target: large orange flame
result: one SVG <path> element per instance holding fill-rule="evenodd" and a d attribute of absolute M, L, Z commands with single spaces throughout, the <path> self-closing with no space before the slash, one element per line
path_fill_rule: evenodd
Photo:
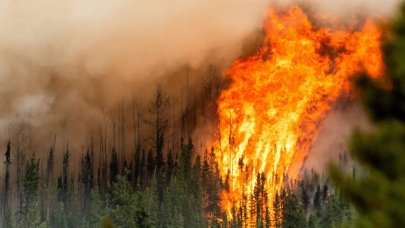
<path fill-rule="evenodd" d="M 265 184 L 269 200 L 273 198 L 275 194 L 283 185 L 283 175 L 288 173 L 289 177 L 297 177 L 300 166 L 316 137 L 318 125 L 330 108 L 330 104 L 340 96 L 350 90 L 350 76 L 364 71 L 373 77 L 377 77 L 382 74 L 383 68 L 380 47 L 381 32 L 371 20 L 366 20 L 360 29 L 314 28 L 306 14 L 297 5 L 286 12 L 270 10 L 264 24 L 266 35 L 263 47 L 256 53 L 246 58 L 235 61 L 227 73 L 232 81 L 229 87 L 221 93 L 218 103 L 220 140 L 216 146 L 216 155 L 222 177 L 229 175 L 230 190 L 223 195 L 223 209 L 229 211 L 231 205 L 237 205 L 243 194 L 248 196 L 253 193 L 257 173 L 263 173 L 266 180 Z"/>

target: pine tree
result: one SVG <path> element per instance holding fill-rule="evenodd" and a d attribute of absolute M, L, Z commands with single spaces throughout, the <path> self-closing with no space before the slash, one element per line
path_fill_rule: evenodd
<path fill-rule="evenodd" d="M 320 186 L 318 183 L 316 190 L 313 201 L 315 211 L 317 216 L 320 216 L 321 214 L 321 191 Z"/>
<path fill-rule="evenodd" d="M 9 193 L 10 187 L 10 176 L 11 156 L 11 145 L 10 140 L 9 140 L 6 147 L 5 158 L 5 175 L 4 184 L 3 195 L 2 200 L 3 198 L 2 212 L 3 216 L 2 217 L 2 221 L 3 221 L 2 225 L 7 228 L 12 226 L 11 213 L 10 197 Z"/>
<path fill-rule="evenodd" d="M 283 202 L 281 200 L 278 192 L 277 191 L 273 202 L 273 226 L 276 228 L 281 228 L 282 216 L 282 206 Z M 285 192 L 284 188 L 282 191 Z"/>
<path fill-rule="evenodd" d="M 201 163 L 201 159 L 199 155 L 198 155 L 195 160 L 194 164 L 192 168 L 192 174 L 189 183 L 190 191 L 199 201 L 202 195 L 202 189 L 201 182 L 202 184 Z M 201 201 L 200 204 L 202 203 Z"/>
<path fill-rule="evenodd" d="M 47 163 L 46 172 L 47 178 L 48 180 L 53 177 L 52 176 L 54 171 L 54 149 L 52 146 L 49 152 Z"/>
<path fill-rule="evenodd" d="M 327 200 L 329 196 L 329 188 L 327 183 L 326 182 L 323 186 L 322 191 L 322 200 L 323 202 L 327 201 Z"/>
<path fill-rule="evenodd" d="M 139 210 L 137 202 L 139 200 L 137 196 L 133 191 L 131 185 L 127 179 L 127 175 L 129 175 L 129 171 L 127 168 L 124 172 L 124 176 L 118 175 L 115 182 L 113 182 L 111 193 L 109 194 L 107 206 L 105 210 L 107 214 L 111 216 L 112 223 L 118 227 L 136 227 L 143 224 L 137 224 L 137 214 Z M 97 216 L 100 217 L 100 215 Z"/>
<path fill-rule="evenodd" d="M 145 225 L 148 227 L 156 227 L 158 224 L 158 210 L 159 206 L 158 197 L 157 180 L 157 176 L 156 172 L 155 172 L 152 177 L 151 183 L 149 187 L 145 189 L 145 190 L 142 195 L 142 204 L 145 212 L 147 216 L 147 220 L 145 220 Z"/>
<path fill-rule="evenodd" d="M 183 146 L 182 153 L 181 151 L 180 166 L 180 170 L 181 176 L 182 174 L 187 181 L 190 177 L 190 174 L 192 169 L 192 165 L 193 145 L 191 137 L 190 137 L 187 144 Z"/>
<path fill-rule="evenodd" d="M 163 200 L 160 211 L 160 227 L 185 227 L 184 222 L 183 209 L 186 198 L 185 196 L 184 187 L 183 187 L 185 183 L 180 180 L 180 182 L 176 176 L 170 182 Z"/>
<path fill-rule="evenodd" d="M 304 210 L 303 209 L 299 203 L 299 201 L 296 195 L 292 192 L 288 192 L 283 202 L 282 211 L 282 227 L 295 228 L 301 228 L 306 226 L 306 222 Z"/>
<path fill-rule="evenodd" d="M 188 188 L 187 193 L 189 202 L 190 212 L 190 216 L 185 216 L 186 220 L 185 219 L 185 224 L 193 227 L 206 227 L 205 221 L 202 216 L 203 214 L 203 201 L 204 203 L 203 195 L 202 176 L 201 159 L 199 155 L 198 155 L 195 160 L 194 164 L 192 168 L 192 174 L 188 184 Z"/>
<path fill-rule="evenodd" d="M 112 149 L 110 165 L 110 184 L 111 186 L 116 182 L 118 173 L 119 172 L 118 161 L 118 157 L 117 153 L 115 149 L 115 147 L 112 148 Z"/>
<path fill-rule="evenodd" d="M 24 200 L 24 205 L 22 213 L 22 218 L 19 222 L 22 227 L 37 227 L 40 223 L 40 216 L 38 204 L 38 189 L 39 179 L 38 166 L 39 160 L 35 159 L 35 153 L 27 163 L 23 184 Z"/>
<path fill-rule="evenodd" d="M 80 181 L 83 188 L 82 212 L 86 215 L 89 213 L 91 188 L 92 190 L 93 186 L 93 178 L 92 161 L 89 150 L 87 150 L 87 152 L 84 157 L 82 156 L 81 164 Z"/>
<path fill-rule="evenodd" d="M 10 143 L 11 145 L 10 139 L 7 144 L 7 146 L 5 154 L 6 161 L 4 162 L 7 164 L 11 164 L 11 147 Z"/>
<path fill-rule="evenodd" d="M 166 167 L 166 181 L 165 185 L 168 186 L 169 183 L 175 172 L 174 160 L 172 151 L 170 150 L 167 156 Z"/>
<path fill-rule="evenodd" d="M 80 225 L 82 221 L 82 215 L 80 212 L 80 205 L 77 198 L 77 192 L 74 190 L 76 189 L 74 177 L 73 175 L 70 175 L 66 198 L 66 202 L 64 205 L 62 218 L 63 216 L 63 222 L 65 225 L 65 227 L 80 227 Z"/>
<path fill-rule="evenodd" d="M 310 202 L 310 197 L 307 189 L 304 187 L 303 189 L 302 187 L 301 199 L 302 197 L 301 201 L 303 205 L 303 207 L 305 211 L 308 210 Z"/>
<path fill-rule="evenodd" d="M 133 179 L 135 186 L 137 183 L 137 182 L 141 175 L 142 171 L 142 165 L 143 167 L 141 152 L 141 146 L 139 142 L 136 146 L 135 159 L 134 176 L 134 181 Z M 139 187 L 141 186 L 136 186 Z"/>
<path fill-rule="evenodd" d="M 65 154 L 64 152 L 63 161 L 62 175 L 58 180 L 59 200 L 66 204 L 67 200 L 68 191 L 69 185 L 69 173 L 68 175 L 69 170 L 70 156 L 69 148 L 68 145 Z"/>
<path fill-rule="evenodd" d="M 163 90 L 160 85 L 157 85 L 155 91 L 153 99 L 149 104 L 149 111 L 152 116 L 152 120 L 145 120 L 146 123 L 150 125 L 153 129 L 154 137 L 154 145 L 156 152 L 156 162 L 155 164 L 156 166 L 158 174 L 162 168 L 164 164 L 163 151 L 165 141 L 165 137 L 164 135 L 166 130 L 168 126 L 168 121 L 167 112 L 170 106 L 170 101 L 168 96 Z"/>
<path fill-rule="evenodd" d="M 207 159 L 204 163 L 203 170 L 203 175 L 204 179 L 203 180 L 205 184 L 206 204 L 206 210 L 209 217 L 211 221 L 211 226 L 216 226 L 221 216 L 220 209 L 220 200 L 221 182 L 221 178 L 219 172 L 218 165 L 215 159 L 214 149 L 212 148 L 210 153 Z"/>
<path fill-rule="evenodd" d="M 252 218 L 256 218 L 255 225 L 256 223 L 256 227 L 263 227 L 265 223 L 264 221 L 265 219 L 265 209 L 267 205 L 267 194 L 265 190 L 265 178 L 263 174 L 259 173 L 258 174 L 256 178 L 256 181 L 253 194 L 253 203 L 255 208 L 254 209 L 254 214 L 251 215 Z"/>

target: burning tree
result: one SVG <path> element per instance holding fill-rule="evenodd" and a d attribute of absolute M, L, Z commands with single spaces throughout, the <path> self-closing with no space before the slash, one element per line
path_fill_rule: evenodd
<path fill-rule="evenodd" d="M 300 167 L 312 144 L 316 138 L 319 124 L 330 108 L 330 104 L 344 94 L 349 94 L 351 90 L 350 79 L 353 74 L 365 71 L 373 78 L 377 78 L 382 74 L 383 65 L 381 60 L 380 45 L 381 32 L 371 20 L 366 20 L 360 30 L 347 29 L 337 26 L 316 29 L 303 10 L 296 6 L 286 12 L 274 10 L 270 10 L 264 23 L 266 35 L 263 46 L 257 53 L 234 62 L 228 73 L 232 80 L 230 86 L 221 93 L 218 103 L 220 138 L 215 150 L 221 174 L 224 178 L 229 172 L 229 187 L 228 197 L 224 197 L 227 213 L 231 217 L 232 205 L 240 205 L 244 194 L 250 195 L 255 194 L 256 176 L 264 174 L 268 198 L 273 199 L 284 183 L 284 177 L 296 178 Z M 264 216 L 265 211 L 258 208 L 260 215 Z M 254 199 L 248 199 L 250 205 Z"/>
<path fill-rule="evenodd" d="M 384 46 L 384 61 L 386 65 L 386 72 L 390 77 L 390 82 L 383 81 L 379 83 L 373 82 L 364 75 L 359 79 L 357 84 L 361 93 L 361 96 L 366 108 L 375 122 L 375 130 L 371 133 L 356 132 L 352 138 L 351 151 L 354 158 L 367 169 L 367 174 L 359 179 L 354 179 L 349 176 L 345 176 L 337 167 L 332 167 L 331 174 L 336 183 L 343 193 L 359 210 L 360 218 L 357 222 L 357 226 L 362 227 L 405 227 L 405 181 L 404 177 L 405 169 L 405 158 L 404 154 L 405 142 L 405 32 L 405 5 L 401 9 L 402 14 L 392 27 L 392 34 Z M 388 83 L 390 88 L 385 88 Z"/>

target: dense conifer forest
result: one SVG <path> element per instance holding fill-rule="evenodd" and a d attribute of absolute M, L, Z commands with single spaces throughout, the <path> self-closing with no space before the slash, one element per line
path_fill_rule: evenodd
<path fill-rule="evenodd" d="M 142 119 L 133 105 L 129 113 L 120 113 L 117 120 L 111 124 L 112 133 L 107 136 L 106 128 L 98 131 L 92 131 L 88 145 L 79 151 L 72 151 L 72 143 L 67 140 L 63 147 L 56 148 L 56 135 L 44 156 L 37 156 L 42 151 L 37 151 L 29 144 L 36 133 L 30 131 L 30 127 L 20 123 L 20 131 L 5 144 L 2 167 L 4 171 L 2 189 L 2 227 L 199 227 L 240 227 L 248 225 L 259 227 L 330 227 L 342 224 L 349 224 L 356 216 L 355 210 L 342 198 L 325 173 L 320 174 L 312 170 L 305 171 L 302 180 L 291 180 L 287 175 L 281 174 L 286 184 L 271 203 L 268 198 L 264 184 L 266 179 L 263 174 L 258 173 L 254 194 L 243 196 L 244 201 L 232 208 L 232 218 L 221 208 L 221 198 L 223 193 L 229 190 L 229 177 L 220 175 L 213 148 L 207 148 L 201 153 L 197 152 L 195 143 L 198 139 L 180 137 L 178 143 L 168 139 L 169 125 L 172 121 L 168 115 L 171 100 L 162 87 L 156 86 L 154 95 L 148 104 L 148 118 Z M 218 77 L 215 73 L 208 81 L 206 89 L 208 94 L 213 93 L 211 100 L 215 100 L 218 93 Z M 182 118 L 193 120 L 197 108 L 195 103 L 186 108 Z M 351 167 L 348 163 L 348 153 L 342 152 L 340 156 L 341 167 Z M 138 126 L 142 124 L 149 127 L 151 137 L 143 137 Z M 124 129 L 124 125 L 132 125 L 134 130 L 128 133 Z M 77 161 L 72 158 L 74 153 L 81 155 Z M 126 143 L 125 139 L 132 139 L 133 143 Z M 185 123 L 185 133 L 190 124 Z M 270 210 L 269 203 L 274 207 Z"/>
<path fill-rule="evenodd" d="M 55 171 L 55 150 L 50 148 L 44 167 L 34 153 L 25 160 L 20 172 L 18 182 L 10 181 L 10 173 L 14 168 L 15 153 L 10 141 L 5 147 L 5 174 L 2 195 L 2 217 L 3 227 L 121 227 L 214 227 L 223 226 L 240 227 L 246 223 L 245 217 L 255 214 L 256 221 L 248 221 L 258 227 L 305 227 L 330 227 L 334 225 L 349 223 L 357 215 L 352 207 L 342 199 L 338 191 L 333 188 L 328 178 L 313 171 L 306 172 L 302 180 L 290 180 L 285 176 L 287 184 L 272 202 L 273 210 L 268 211 L 266 193 L 263 187 L 264 177 L 259 173 L 253 196 L 249 196 L 251 204 L 243 203 L 232 209 L 235 217 L 231 220 L 220 208 L 221 192 L 229 188 L 226 177 L 220 177 L 213 149 L 202 156 L 195 154 L 193 142 L 190 137 L 187 141 L 181 140 L 181 151 L 168 151 L 167 156 L 160 155 L 152 150 L 147 152 L 138 146 L 131 161 L 126 160 L 119 162 L 118 153 L 114 146 L 110 152 L 108 162 L 95 165 L 92 156 L 94 152 L 91 144 L 81 156 L 79 173 L 75 174 L 72 168 L 69 148 L 67 145 L 62 158 L 62 169 L 60 173 Z M 17 197 L 13 195 L 11 183 L 15 183 Z M 274 220 L 270 219 L 270 214 L 274 214 Z"/>

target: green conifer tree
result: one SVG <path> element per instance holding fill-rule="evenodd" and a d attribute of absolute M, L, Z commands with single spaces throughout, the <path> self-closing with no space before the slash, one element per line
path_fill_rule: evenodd
<path fill-rule="evenodd" d="M 402 5 L 399 16 L 392 25 L 387 39 L 383 47 L 383 56 L 387 74 L 390 78 L 390 87 L 386 88 L 387 82 L 376 82 L 364 76 L 360 77 L 357 82 L 361 99 L 375 123 L 375 127 L 372 132 L 366 133 L 358 131 L 354 133 L 350 146 L 350 150 L 354 159 L 360 163 L 367 171 L 364 176 L 353 179 L 351 175 L 346 175 L 335 166 L 331 168 L 331 176 L 343 195 L 355 205 L 359 213 L 359 218 L 355 226 L 362 227 L 405 227 L 405 158 L 404 154 L 405 142 L 405 63 L 405 5 Z"/>

